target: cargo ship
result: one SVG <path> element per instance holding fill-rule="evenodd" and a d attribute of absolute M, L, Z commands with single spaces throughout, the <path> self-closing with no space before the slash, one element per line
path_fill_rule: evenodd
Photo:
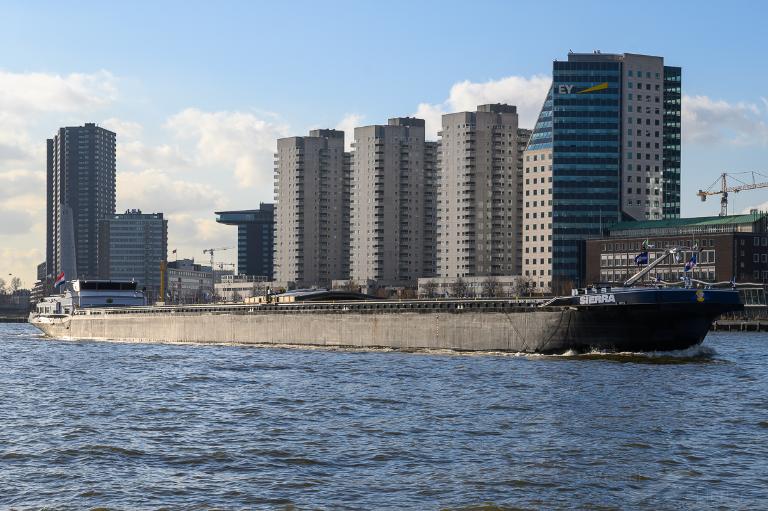
<path fill-rule="evenodd" d="M 723 313 L 743 308 L 737 291 L 721 289 L 592 288 L 539 305 L 511 300 L 476 300 L 352 301 L 336 300 L 329 292 L 325 300 L 285 304 L 94 307 L 56 313 L 33 313 L 29 321 L 52 338 L 150 342 L 179 342 L 407 349 L 443 349 L 459 351 L 495 351 L 537 353 L 561 353 L 569 351 L 659 351 L 684 349 L 703 342 L 713 320 Z"/>
<path fill-rule="evenodd" d="M 304 300 L 287 303 L 266 303 L 144 306 L 134 284 L 97 281 L 76 281 L 62 297 L 48 297 L 30 316 L 31 323 L 52 338 L 153 342 L 315 346 L 412 350 L 490 351 L 540 353 L 584 352 L 593 350 L 623 352 L 680 350 L 702 343 L 714 319 L 722 314 L 744 309 L 738 291 L 732 286 L 726 289 L 686 282 L 679 286 L 634 286 L 635 282 L 662 260 L 662 256 L 619 287 L 597 286 L 573 290 L 571 295 L 543 301 L 496 299 L 407 300 L 403 301 L 378 300 L 343 292 L 317 291 L 303 294 Z"/>

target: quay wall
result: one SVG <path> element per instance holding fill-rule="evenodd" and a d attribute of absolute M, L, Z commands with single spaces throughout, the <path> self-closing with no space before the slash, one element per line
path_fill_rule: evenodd
<path fill-rule="evenodd" d="M 416 312 L 378 313 L 373 314 L 352 312 L 321 313 L 309 311 L 289 313 L 254 314 L 203 313 L 91 315 L 76 315 L 70 321 L 45 329 L 49 335 L 86 339 L 101 339 L 149 342 L 185 342 L 247 344 L 281 344 L 370 348 L 385 347 L 400 349 L 443 349 L 473 351 L 537 351 L 551 347 L 556 348 L 567 330 L 569 310 L 521 313 L 456 311 L 424 314 Z"/>

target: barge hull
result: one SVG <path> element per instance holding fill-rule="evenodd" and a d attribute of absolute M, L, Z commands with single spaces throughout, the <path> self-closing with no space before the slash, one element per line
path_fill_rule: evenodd
<path fill-rule="evenodd" d="M 388 312 L 320 311 L 288 311 L 190 312 L 174 311 L 110 314 L 97 313 L 81 314 L 59 319 L 33 323 L 51 337 L 58 338 L 150 342 L 281 345 L 400 349 L 404 350 L 435 349 L 462 351 L 484 351 L 560 353 L 570 350 L 644 351 L 685 349 L 702 342 L 713 320 L 723 311 L 722 307 L 703 304 L 677 304 L 661 307 L 654 305 L 608 305 L 579 310 L 574 307 L 554 307 L 528 311 L 499 312 L 466 310 L 409 312 L 400 310 Z"/>

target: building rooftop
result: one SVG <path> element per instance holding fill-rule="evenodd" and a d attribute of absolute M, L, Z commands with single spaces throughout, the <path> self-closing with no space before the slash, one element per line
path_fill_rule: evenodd
<path fill-rule="evenodd" d="M 609 227 L 610 237 L 655 234 L 662 235 L 713 232 L 752 232 L 753 228 L 757 231 L 764 231 L 768 222 L 768 213 L 755 211 L 748 214 L 737 215 L 681 218 L 658 220 L 620 222 Z"/>
<path fill-rule="evenodd" d="M 219 211 L 213 212 L 218 216 L 215 222 L 228 225 L 238 225 L 246 223 L 255 222 L 272 221 L 274 213 L 274 204 L 270 203 L 260 203 L 259 209 L 243 210 Z"/>
<path fill-rule="evenodd" d="M 753 223 L 765 217 L 768 213 L 749 213 L 751 214 L 720 216 L 667 219 L 663 220 L 633 221 L 621 222 L 610 227 L 610 231 L 647 229 L 670 228 L 688 226 L 729 225 Z"/>

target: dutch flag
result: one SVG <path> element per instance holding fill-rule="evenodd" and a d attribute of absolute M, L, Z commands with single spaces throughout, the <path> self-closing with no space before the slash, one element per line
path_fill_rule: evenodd
<path fill-rule="evenodd" d="M 62 271 L 57 277 L 54 283 L 54 288 L 56 288 L 65 283 L 65 273 Z"/>

